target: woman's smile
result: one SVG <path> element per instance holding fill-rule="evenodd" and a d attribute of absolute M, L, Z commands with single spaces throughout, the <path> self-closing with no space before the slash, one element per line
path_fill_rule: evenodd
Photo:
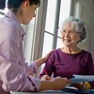
<path fill-rule="evenodd" d="M 68 39 L 64 39 L 65 42 L 70 42 L 72 40 Z"/>

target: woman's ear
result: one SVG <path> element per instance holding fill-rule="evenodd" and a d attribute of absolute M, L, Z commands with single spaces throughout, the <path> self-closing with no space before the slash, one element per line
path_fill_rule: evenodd
<path fill-rule="evenodd" d="M 79 41 L 81 41 L 81 35 L 80 33 Z"/>
<path fill-rule="evenodd" d="M 29 1 L 27 0 L 23 2 L 23 6 L 26 10 L 29 5 Z"/>

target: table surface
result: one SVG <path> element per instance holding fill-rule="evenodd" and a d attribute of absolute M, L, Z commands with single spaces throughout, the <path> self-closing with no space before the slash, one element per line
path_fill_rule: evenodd
<path fill-rule="evenodd" d="M 45 94 L 43 93 L 47 94 L 51 93 L 52 94 L 56 94 L 54 93 L 58 94 L 56 93 L 61 94 L 61 93 L 66 94 L 78 94 L 76 93 L 68 92 L 57 90 L 45 90 L 47 91 L 38 92 L 32 93 L 34 92 L 20 92 L 10 91 L 11 94 Z"/>
<path fill-rule="evenodd" d="M 66 89 L 68 90 L 64 89 L 62 91 L 60 90 L 47 90 L 39 92 L 22 92 L 10 91 L 11 94 L 50 94 L 48 93 L 55 94 L 62 94 L 60 93 L 67 94 L 94 94 L 94 89 L 84 90 L 72 90 Z"/>

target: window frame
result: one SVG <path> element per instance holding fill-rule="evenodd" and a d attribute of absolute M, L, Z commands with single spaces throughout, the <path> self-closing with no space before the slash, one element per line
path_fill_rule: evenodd
<path fill-rule="evenodd" d="M 47 34 L 49 34 L 53 36 L 53 40 L 52 49 L 56 49 L 57 44 L 57 40 L 58 38 L 61 39 L 60 35 L 59 37 L 58 34 L 58 27 L 59 29 L 58 25 L 59 27 L 59 22 L 60 10 L 61 4 L 61 0 L 57 0 L 56 7 L 55 18 L 54 31 L 53 33 L 52 33 L 48 31 L 44 30 L 44 35 Z M 71 7 L 71 4 L 70 5 Z M 47 11 L 47 10 L 46 9 L 46 11 Z M 70 13 L 69 12 L 69 14 L 70 14 Z M 46 19 L 46 18 L 45 17 L 45 19 Z"/>

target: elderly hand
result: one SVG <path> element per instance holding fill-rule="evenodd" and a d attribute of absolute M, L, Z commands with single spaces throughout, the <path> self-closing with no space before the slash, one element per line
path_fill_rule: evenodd
<path fill-rule="evenodd" d="M 44 75 L 41 79 L 41 81 L 49 80 L 53 80 L 52 79 L 50 76 L 46 75 Z"/>
<path fill-rule="evenodd" d="M 74 86 L 75 87 L 79 90 L 85 90 L 86 88 L 86 83 L 85 82 L 81 82 L 79 83 L 75 83 L 70 85 L 70 86 Z"/>

